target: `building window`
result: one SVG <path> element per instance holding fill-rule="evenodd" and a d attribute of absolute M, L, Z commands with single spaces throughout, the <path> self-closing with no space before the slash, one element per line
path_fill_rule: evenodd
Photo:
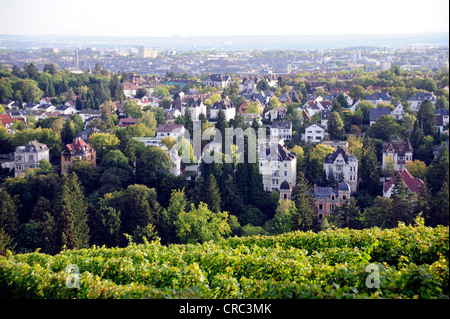
<path fill-rule="evenodd" d="M 318 218 L 320 222 L 323 218 L 323 214 L 319 214 L 318 217 Z"/>
<path fill-rule="evenodd" d="M 319 210 L 323 210 L 323 204 L 319 204 Z"/>
<path fill-rule="evenodd" d="M 346 200 L 346 195 L 343 195 L 343 200 Z"/>
<path fill-rule="evenodd" d="M 284 175 L 286 178 L 287 174 L 287 171 L 284 171 Z"/>

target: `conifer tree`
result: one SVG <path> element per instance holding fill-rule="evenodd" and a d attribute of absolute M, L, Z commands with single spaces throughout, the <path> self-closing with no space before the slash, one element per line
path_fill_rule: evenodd
<path fill-rule="evenodd" d="M 40 222 L 42 226 L 42 242 L 41 244 L 43 253 L 52 254 L 57 253 L 58 248 L 56 235 L 57 227 L 55 219 L 49 211 L 45 211 L 42 216 L 42 218 Z"/>
<path fill-rule="evenodd" d="M 222 211 L 227 211 L 234 215 L 238 215 L 244 213 L 244 206 L 240 195 L 232 176 L 228 174 L 226 179 L 221 193 L 222 195 Z"/>
<path fill-rule="evenodd" d="M 448 170 L 444 177 L 442 186 L 440 190 L 436 196 L 436 199 L 434 203 L 434 208 L 435 214 L 436 224 L 441 224 L 445 226 L 449 226 L 449 175 Z"/>
<path fill-rule="evenodd" d="M 333 140 L 342 140 L 344 137 L 345 130 L 344 129 L 344 123 L 340 116 L 338 112 L 334 111 L 330 114 L 328 122 L 328 131 L 330 135 L 330 139 Z"/>
<path fill-rule="evenodd" d="M 362 151 L 359 171 L 361 179 L 360 189 L 364 190 L 372 196 L 376 196 L 380 194 L 379 172 L 378 173 L 379 164 L 376 156 L 375 147 L 371 138 L 366 138 L 364 141 Z"/>
<path fill-rule="evenodd" d="M 62 178 L 61 184 L 54 207 L 54 216 L 56 216 L 58 231 L 62 245 L 65 245 L 69 248 L 74 248 L 76 249 L 88 247 L 89 241 L 89 233 L 87 207 L 82 188 L 75 173 L 70 173 L 69 175 L 65 174 Z"/>
<path fill-rule="evenodd" d="M 406 224 L 411 224 L 414 219 L 412 212 L 411 198 L 412 194 L 411 195 L 407 187 L 404 183 L 399 172 L 396 177 L 393 187 L 391 198 L 392 200 L 392 204 L 390 212 L 392 217 L 392 223 L 391 227 L 396 227 L 399 221 L 403 222 Z"/>
<path fill-rule="evenodd" d="M 296 184 L 293 188 L 291 196 L 291 201 L 295 204 L 296 210 L 292 215 L 292 230 L 299 230 L 306 231 L 312 229 L 314 222 L 315 215 L 314 210 L 314 200 L 311 194 L 309 194 L 310 186 L 307 180 L 303 174 L 299 173 L 297 176 Z"/>
<path fill-rule="evenodd" d="M 417 204 L 415 210 L 416 215 L 422 212 L 422 216 L 425 220 L 428 225 L 432 225 L 433 223 L 432 219 L 433 215 L 432 206 L 433 201 L 431 191 L 428 185 L 428 183 L 426 179 L 424 179 L 424 183 L 422 187 L 418 196 Z"/>
<path fill-rule="evenodd" d="M 220 212 L 221 205 L 221 198 L 218 185 L 216 180 L 213 174 L 209 174 L 209 175 L 206 180 L 205 186 L 205 190 L 202 197 L 202 201 L 207 204 L 209 209 L 213 212 L 217 213 Z"/>
<path fill-rule="evenodd" d="M 4 232 L 8 235 L 13 239 L 15 238 L 19 230 L 19 217 L 17 213 L 16 207 L 13 200 L 9 194 L 5 191 L 0 191 L 0 228 L 4 230 Z"/>

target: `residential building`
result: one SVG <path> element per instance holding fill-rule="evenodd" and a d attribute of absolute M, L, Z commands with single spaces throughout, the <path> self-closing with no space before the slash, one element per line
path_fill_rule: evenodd
<path fill-rule="evenodd" d="M 292 189 L 296 183 L 297 158 L 296 154 L 287 150 L 288 149 L 279 143 L 267 143 L 258 145 L 258 159 L 260 171 L 263 179 L 264 190 L 268 192 L 276 190 L 280 191 L 280 196 L 285 199 L 290 198 Z M 283 184 L 283 189 L 281 192 L 281 187 Z"/>
<path fill-rule="evenodd" d="M 427 92 L 419 92 L 414 95 L 415 96 L 410 97 L 407 101 L 411 103 L 411 110 L 414 111 L 418 111 L 420 107 L 420 104 L 425 100 L 430 100 L 433 104 L 434 106 L 435 102 L 436 104 L 437 98 L 433 93 Z"/>
<path fill-rule="evenodd" d="M 231 85 L 232 83 L 232 79 L 230 75 L 212 74 L 211 74 L 204 80 L 203 84 L 206 86 L 211 87 L 215 87 L 219 89 L 222 89 Z"/>
<path fill-rule="evenodd" d="M 405 141 L 399 138 L 397 138 L 389 142 L 384 142 L 382 149 L 382 167 L 385 168 L 387 164 L 389 157 L 393 161 L 396 172 L 400 172 L 404 170 L 406 163 L 412 161 L 413 157 L 413 149 L 408 139 L 405 143 Z"/>
<path fill-rule="evenodd" d="M 235 118 L 236 114 L 236 110 L 235 106 L 231 100 L 229 99 L 223 99 L 218 101 L 213 104 L 210 110 L 210 119 L 217 119 L 219 111 L 222 110 L 225 114 L 226 121 L 230 121 L 230 120 Z"/>
<path fill-rule="evenodd" d="M 376 106 L 378 104 L 383 102 L 384 103 L 390 103 L 392 99 L 388 93 L 380 92 L 376 92 L 369 96 L 365 96 L 364 100 Z"/>
<path fill-rule="evenodd" d="M 79 114 L 85 124 L 89 119 L 96 118 L 100 118 L 101 116 L 101 110 L 88 109 L 84 109 L 80 111 L 79 111 L 78 115 Z"/>
<path fill-rule="evenodd" d="M 26 123 L 24 118 L 13 118 L 8 114 L 0 114 L 0 124 L 1 124 L 6 127 L 6 129 L 10 132 L 11 132 L 13 131 L 12 126 L 13 128 L 14 121 L 18 120 L 19 121 Z"/>
<path fill-rule="evenodd" d="M 321 110 L 321 124 L 326 130 L 327 128 L 328 119 L 331 113 L 331 110 L 327 110 L 329 109 L 325 110 Z"/>
<path fill-rule="evenodd" d="M 123 92 L 126 98 L 134 98 L 135 94 L 136 96 L 136 91 L 140 88 L 137 85 L 130 82 L 124 82 L 122 85 Z"/>
<path fill-rule="evenodd" d="M 45 159 L 45 160 L 49 161 L 49 148 L 44 144 L 40 143 L 36 140 L 31 140 L 27 145 L 17 147 L 14 153 L 15 171 L 15 177 L 20 176 L 25 176 L 26 170 L 31 168 L 33 169 L 38 168 L 40 161 Z"/>
<path fill-rule="evenodd" d="M 414 177 L 409 173 L 407 169 L 404 169 L 400 174 L 400 176 L 405 186 L 408 188 L 409 192 L 413 192 L 417 194 L 419 194 L 420 193 L 423 186 L 423 182 L 420 178 Z M 397 175 L 394 178 L 387 182 L 383 182 L 383 196 L 387 198 L 391 198 L 392 192 L 394 188 L 394 184 L 397 179 Z"/>
<path fill-rule="evenodd" d="M 138 119 L 134 118 L 121 118 L 119 121 L 118 125 L 121 129 L 122 128 L 137 124 Z"/>
<path fill-rule="evenodd" d="M 245 90 L 251 90 L 256 89 L 256 88 L 258 81 L 258 77 L 254 76 L 250 76 L 252 77 L 244 77 L 239 85 L 239 91 L 241 92 Z"/>
<path fill-rule="evenodd" d="M 184 137 L 186 131 L 184 126 L 180 124 L 159 124 L 156 132 L 156 136 L 157 138 L 168 137 L 172 137 L 178 140 L 179 139 L 183 137 Z"/>
<path fill-rule="evenodd" d="M 179 109 L 181 113 L 182 116 L 184 116 L 188 107 L 193 121 L 199 120 L 199 118 L 200 114 L 204 114 L 206 117 L 207 113 L 207 108 L 205 104 L 203 104 L 203 102 L 201 98 L 197 97 L 191 97 L 187 98 L 177 98 L 172 104 L 173 107 Z"/>
<path fill-rule="evenodd" d="M 285 106 L 280 106 L 278 107 L 273 109 L 266 112 L 265 111 L 264 117 L 265 115 L 265 119 L 269 119 L 271 121 L 280 120 L 284 119 L 286 115 L 287 109 Z"/>
<path fill-rule="evenodd" d="M 391 111 L 390 115 L 394 117 L 397 120 L 402 120 L 404 116 L 404 108 L 402 103 L 398 103 L 393 111 Z"/>
<path fill-rule="evenodd" d="M 322 222 L 326 218 L 328 214 L 332 213 L 336 207 L 341 207 L 346 201 L 350 199 L 351 189 L 347 182 L 343 181 L 344 182 L 339 183 L 336 189 L 329 187 L 317 187 L 315 184 L 312 190 L 311 188 L 310 194 L 313 196 L 315 204 L 314 211 L 318 221 Z"/>
<path fill-rule="evenodd" d="M 370 111 L 369 116 L 370 126 L 371 126 L 380 118 L 385 115 L 391 115 L 391 110 L 388 108 L 371 108 Z"/>
<path fill-rule="evenodd" d="M 275 139 L 282 140 L 287 140 L 292 138 L 292 122 L 290 121 L 273 121 L 271 126 L 270 129 L 270 136 L 271 140 Z"/>
<path fill-rule="evenodd" d="M 444 130 L 444 127 L 448 126 L 449 122 L 449 109 L 437 109 L 435 110 L 436 116 L 436 129 L 442 134 Z"/>
<path fill-rule="evenodd" d="M 151 137 L 132 137 L 135 139 L 139 141 L 144 143 L 145 146 L 152 146 L 161 147 L 161 138 Z"/>
<path fill-rule="evenodd" d="M 305 111 L 306 109 L 306 111 L 310 117 L 314 116 L 317 113 L 323 110 L 331 110 L 332 106 L 332 102 L 328 100 L 324 100 L 326 101 L 309 101 L 307 102 L 302 106 Z"/>
<path fill-rule="evenodd" d="M 78 112 L 75 107 L 65 105 L 61 105 L 61 106 L 56 107 L 54 111 L 57 112 L 62 115 L 72 115 L 78 113 Z"/>
<path fill-rule="evenodd" d="M 174 148 L 171 149 L 166 151 L 168 155 L 172 162 L 171 171 L 171 173 L 175 175 L 175 176 L 179 176 L 181 173 L 181 158 L 178 154 L 177 150 Z"/>
<path fill-rule="evenodd" d="M 346 141 L 334 141 L 326 140 L 328 141 L 323 141 L 320 143 L 326 146 L 333 147 L 336 152 L 339 148 L 345 149 L 343 150 L 347 151 L 348 149 L 348 142 Z"/>
<path fill-rule="evenodd" d="M 324 138 L 325 132 L 325 128 L 321 125 L 317 123 L 312 123 L 305 128 L 305 132 L 302 137 L 302 138 L 305 142 L 310 141 L 313 143 L 318 143 Z"/>
<path fill-rule="evenodd" d="M 61 153 L 61 174 L 66 173 L 74 161 L 79 160 L 86 160 L 90 162 L 92 166 L 96 167 L 96 152 L 91 146 L 91 145 L 86 142 L 80 137 L 77 137 L 72 143 L 65 145 Z"/>
<path fill-rule="evenodd" d="M 357 158 L 353 155 L 352 150 L 349 155 L 343 148 L 339 148 L 334 152 L 327 155 L 323 163 L 323 168 L 328 179 L 333 175 L 336 180 L 342 180 L 348 183 L 352 192 L 357 192 L 358 162 Z"/>

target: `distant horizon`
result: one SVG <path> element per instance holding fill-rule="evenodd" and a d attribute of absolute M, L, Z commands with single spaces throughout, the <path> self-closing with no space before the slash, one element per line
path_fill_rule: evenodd
<path fill-rule="evenodd" d="M 42 47 L 56 47 L 67 50 L 72 50 L 87 47 L 102 49 L 130 49 L 142 45 L 162 51 L 166 50 L 189 51 L 205 51 L 214 50 L 218 51 L 263 50 L 316 50 L 339 49 L 358 47 L 382 47 L 391 48 L 414 47 L 449 47 L 449 32 L 435 32 L 433 33 L 384 34 L 349 34 L 335 35 L 331 34 L 311 35 L 229 35 L 208 35 L 186 36 L 179 35 L 165 36 L 132 36 L 58 35 L 16 35 L 0 34 L 0 46 L 5 49 L 18 50 L 27 50 Z"/>

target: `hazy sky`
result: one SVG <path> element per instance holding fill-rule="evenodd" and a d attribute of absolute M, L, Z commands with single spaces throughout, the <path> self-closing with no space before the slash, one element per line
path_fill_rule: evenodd
<path fill-rule="evenodd" d="M 227 0 L 223 1 L 213 0 L 88 0 L 0 0 L 0 34 L 44 34 L 122 36 L 158 36 L 239 35 L 350 34 L 379 34 L 445 32 L 449 32 L 449 0 L 380 0 L 374 1 L 352 0 L 257 0 Z"/>

